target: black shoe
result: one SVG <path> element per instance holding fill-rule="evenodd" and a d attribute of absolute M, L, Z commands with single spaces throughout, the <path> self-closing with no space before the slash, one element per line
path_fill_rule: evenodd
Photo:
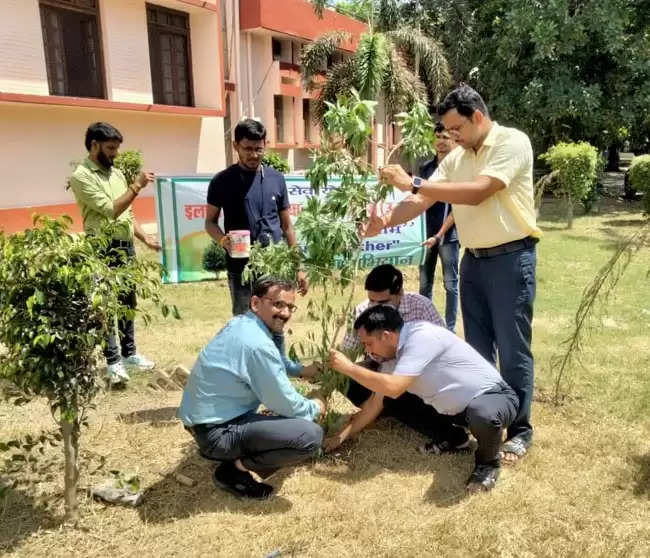
<path fill-rule="evenodd" d="M 500 473 L 500 467 L 489 465 L 477 465 L 467 481 L 466 488 L 468 492 L 473 493 L 484 491 L 490 491 L 495 485 Z"/>
<path fill-rule="evenodd" d="M 273 491 L 273 487 L 267 484 L 255 481 L 249 472 L 240 471 L 232 462 L 224 462 L 215 469 L 213 476 L 213 480 L 216 487 L 223 489 L 238 497 L 242 497 L 256 499 L 264 499 L 269 497 Z"/>

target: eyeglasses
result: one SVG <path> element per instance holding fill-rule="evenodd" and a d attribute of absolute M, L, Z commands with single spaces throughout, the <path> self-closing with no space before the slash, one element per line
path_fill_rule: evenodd
<path fill-rule="evenodd" d="M 451 140 L 452 139 L 456 138 L 459 136 L 460 132 L 461 129 L 470 122 L 470 119 L 466 118 L 463 117 L 463 119 L 462 123 L 456 126 L 445 127 L 445 131 L 449 134 Z"/>
<path fill-rule="evenodd" d="M 296 305 L 288 303 L 278 300 L 274 300 L 267 296 L 263 296 L 262 298 L 271 301 L 272 305 L 276 310 L 281 311 L 288 309 L 291 314 L 295 313 L 298 308 Z"/>

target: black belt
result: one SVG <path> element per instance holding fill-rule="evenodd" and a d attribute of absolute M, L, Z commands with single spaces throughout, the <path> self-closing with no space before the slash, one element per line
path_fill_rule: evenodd
<path fill-rule="evenodd" d="M 497 256 L 515 252 L 521 250 L 532 247 L 540 240 L 534 237 L 529 236 L 529 237 L 488 248 L 466 248 L 473 257 L 478 258 L 484 258 Z"/>

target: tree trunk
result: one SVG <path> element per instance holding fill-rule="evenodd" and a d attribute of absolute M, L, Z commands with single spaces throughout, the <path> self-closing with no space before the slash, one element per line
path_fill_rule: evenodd
<path fill-rule="evenodd" d="M 65 461 L 64 486 L 65 516 L 67 521 L 76 523 L 78 519 L 77 486 L 79 477 L 78 460 L 79 438 L 79 426 L 75 419 L 71 422 L 62 417 L 60 424 L 63 440 L 63 445 Z"/>
<path fill-rule="evenodd" d="M 609 146 L 608 151 L 608 156 L 607 171 L 612 172 L 620 172 L 620 145 L 616 144 Z"/>
<path fill-rule="evenodd" d="M 573 216 L 573 202 L 571 192 L 567 192 L 567 219 L 568 221 L 567 228 L 570 229 L 572 228 Z"/>

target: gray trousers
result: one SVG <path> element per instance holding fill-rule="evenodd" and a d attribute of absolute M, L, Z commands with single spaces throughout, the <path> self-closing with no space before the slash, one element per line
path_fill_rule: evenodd
<path fill-rule="evenodd" d="M 252 411 L 223 424 L 202 424 L 187 428 L 194 438 L 203 457 L 218 461 L 233 461 L 240 459 L 242 464 L 248 469 L 266 476 L 280 468 L 297 464 L 312 457 L 321 446 L 323 438 L 323 429 L 317 424 L 306 419 L 261 415 Z"/>

